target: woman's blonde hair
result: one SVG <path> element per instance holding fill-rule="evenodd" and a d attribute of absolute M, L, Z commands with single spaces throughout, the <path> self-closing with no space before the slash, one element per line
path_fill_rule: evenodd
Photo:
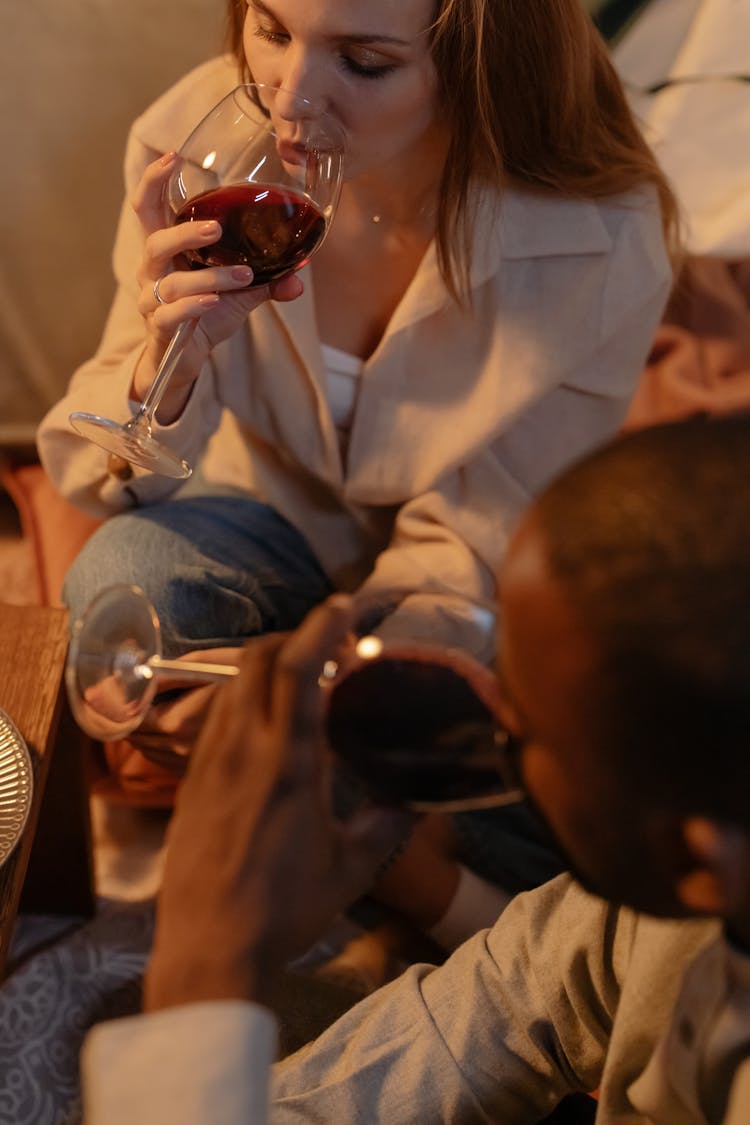
<path fill-rule="evenodd" d="M 592 199 L 617 195 L 650 183 L 658 193 L 667 245 L 676 256 L 678 240 L 678 210 L 672 190 L 636 123 L 604 43 L 580 0 L 438 0 L 436 18 L 430 30 L 431 50 L 438 76 L 441 109 L 451 138 L 440 187 L 436 239 L 439 262 L 447 288 L 458 300 L 467 295 L 473 217 L 470 188 L 479 181 L 499 186 L 511 182 L 536 191 Z M 237 60 L 244 81 L 252 80 L 244 55 L 242 36 L 248 0 L 228 0 L 227 46 Z"/>

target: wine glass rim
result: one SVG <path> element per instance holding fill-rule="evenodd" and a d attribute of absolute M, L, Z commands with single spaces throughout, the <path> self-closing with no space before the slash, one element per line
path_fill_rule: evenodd
<path fill-rule="evenodd" d="M 270 120 L 271 116 L 269 109 L 262 103 L 258 92 L 267 91 L 273 95 L 282 94 L 310 110 L 310 118 L 316 123 L 320 122 L 332 133 L 330 140 L 334 142 L 343 150 L 345 146 L 345 133 L 342 125 L 329 111 L 319 106 L 309 98 L 284 86 L 260 82 L 245 82 L 235 87 L 230 96 L 236 100 L 242 93 L 246 94 L 259 111 Z"/>

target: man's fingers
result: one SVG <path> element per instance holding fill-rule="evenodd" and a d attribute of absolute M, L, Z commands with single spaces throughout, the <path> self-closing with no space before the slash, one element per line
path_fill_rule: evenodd
<path fill-rule="evenodd" d="M 287 748 L 298 768 L 307 770 L 314 761 L 312 754 L 316 754 L 323 703 L 322 691 L 318 681 L 325 662 L 335 656 L 352 625 L 352 603 L 348 596 L 336 594 L 312 611 L 298 629 L 288 639 L 279 654 L 272 685 L 271 704 L 271 718 L 276 728 L 277 736 Z"/>
<path fill-rule="evenodd" d="M 347 596 L 335 595 L 311 613 L 292 635 L 273 634 L 250 641 L 239 654 L 240 674 L 217 690 L 195 750 L 190 772 L 193 779 L 213 778 L 219 765 L 223 773 L 236 779 L 265 768 L 266 776 L 286 774 L 298 784 L 319 777 L 322 698 L 318 677 L 325 661 L 335 655 L 351 624 L 351 602 Z"/>
<path fill-rule="evenodd" d="M 271 754 L 274 770 L 279 751 L 277 739 L 269 737 L 272 685 L 279 653 L 286 642 L 287 634 L 277 633 L 257 637 L 248 641 L 242 649 L 235 651 L 239 674 L 226 683 L 214 685 L 214 698 L 196 744 L 191 769 L 192 776 L 214 775 L 219 767 L 227 774 L 239 775 L 264 768 Z"/>

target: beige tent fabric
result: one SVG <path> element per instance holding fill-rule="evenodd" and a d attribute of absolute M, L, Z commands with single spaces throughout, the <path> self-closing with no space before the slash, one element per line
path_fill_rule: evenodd
<path fill-rule="evenodd" d="M 13 16 L 5 22 L 0 44 L 1 99 L 0 134 L 3 170 L 0 189 L 0 444 L 29 442 L 42 415 L 61 396 L 74 369 L 95 350 L 114 290 L 109 258 L 122 194 L 122 159 L 128 125 L 160 93 L 193 65 L 219 52 L 222 42 L 224 5 L 218 0 L 137 0 L 30 0 L 13 5 Z"/>
<path fill-rule="evenodd" d="M 750 83 L 725 76 L 750 75 L 750 0 L 652 0 L 614 51 L 615 64 L 629 89 L 633 106 L 682 204 L 688 248 L 692 254 L 730 260 L 745 259 L 750 253 L 750 154 L 746 139 L 750 131 Z M 638 89 L 668 79 L 678 82 L 650 96 L 639 94 Z M 685 77 L 698 80 L 679 84 Z"/>

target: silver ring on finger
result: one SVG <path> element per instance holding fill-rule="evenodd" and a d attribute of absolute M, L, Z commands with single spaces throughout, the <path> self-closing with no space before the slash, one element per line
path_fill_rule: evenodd
<path fill-rule="evenodd" d="M 160 296 L 159 288 L 160 282 L 165 278 L 161 277 L 155 280 L 153 286 L 153 292 L 155 297 L 158 304 L 166 304 L 165 300 Z"/>

